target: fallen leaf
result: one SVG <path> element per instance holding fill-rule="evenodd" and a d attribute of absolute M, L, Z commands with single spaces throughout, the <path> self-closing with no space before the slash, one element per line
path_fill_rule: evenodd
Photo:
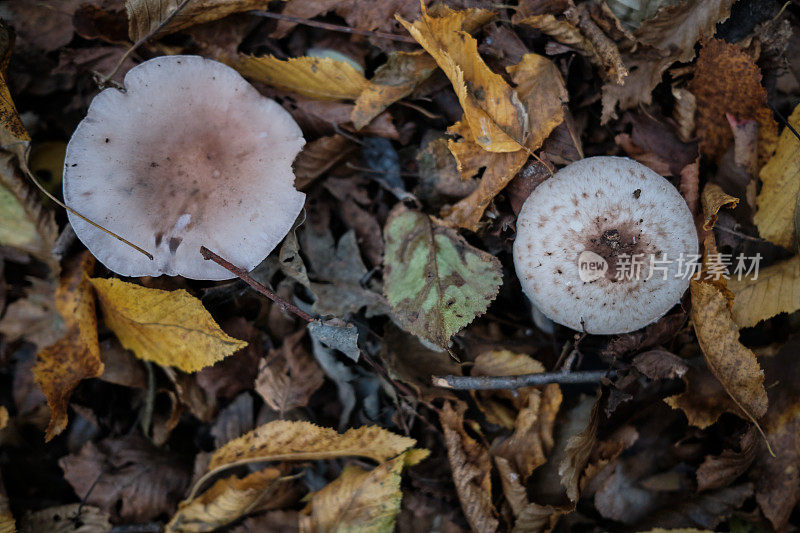
<path fill-rule="evenodd" d="M 80 498 L 110 514 L 114 518 L 136 523 L 152 520 L 163 513 L 172 514 L 189 481 L 190 468 L 181 456 L 158 449 L 142 437 L 135 435 L 119 439 L 104 439 L 98 443 L 88 442 L 77 453 L 62 457 L 59 461 L 65 477 Z"/>
<path fill-rule="evenodd" d="M 307 328 L 312 338 L 321 343 L 328 348 L 337 350 L 347 356 L 355 362 L 358 362 L 360 357 L 360 350 L 358 346 L 358 331 L 356 327 L 337 318 L 333 318 L 325 321 L 318 320 L 308 323 Z"/>
<path fill-rule="evenodd" d="M 528 123 L 527 112 L 514 91 L 500 76 L 489 69 L 478 53 L 476 40 L 462 29 L 465 20 L 471 14 L 467 11 L 452 11 L 446 8 L 442 16 L 431 16 L 422 4 L 421 18 L 413 23 L 397 18 L 401 23 L 434 59 L 450 80 L 464 111 L 464 119 L 471 132 L 471 139 L 485 150 L 493 152 L 515 152 L 521 149 L 525 141 Z"/>
<path fill-rule="evenodd" d="M 622 53 L 622 61 L 627 66 L 629 73 L 625 80 L 625 85 L 619 85 L 613 80 L 604 84 L 602 88 L 602 105 L 601 124 L 606 124 L 613 119 L 617 118 L 616 109 L 625 110 L 651 104 L 653 91 L 662 80 L 662 76 L 667 69 L 675 60 L 674 56 L 665 57 L 658 51 L 645 46 L 635 54 L 627 53 Z"/>
<path fill-rule="evenodd" d="M 71 393 L 82 379 L 100 376 L 105 368 L 100 358 L 94 297 L 89 279 L 94 267 L 95 260 L 87 251 L 64 266 L 56 295 L 56 307 L 65 320 L 67 331 L 63 338 L 52 345 L 43 349 L 38 355 L 36 364 L 33 369 L 34 377 L 47 398 L 51 413 L 51 419 L 44 438 L 48 441 L 65 429 L 68 421 L 67 409 Z"/>
<path fill-rule="evenodd" d="M 740 343 L 738 328 L 732 318 L 725 294 L 717 287 L 709 283 L 692 280 L 690 286 L 692 301 L 692 320 L 697 338 L 708 367 L 720 382 L 741 411 L 738 415 L 754 422 L 766 413 L 768 403 L 767 394 L 764 388 L 764 374 L 753 352 Z"/>
<path fill-rule="evenodd" d="M 429 77 L 435 70 L 437 66 L 432 57 L 423 51 L 407 52 L 398 51 L 390 54 L 386 62 L 377 68 L 369 84 L 356 99 L 355 106 L 351 115 L 352 122 L 358 131 L 370 122 L 390 105 L 409 95 L 418 85 Z"/>
<path fill-rule="evenodd" d="M 583 475 L 597 440 L 597 435 L 601 414 L 600 408 L 602 396 L 600 394 L 593 405 L 589 419 L 582 431 L 570 437 L 566 443 L 563 458 L 558 466 L 558 474 L 567 496 L 571 502 L 577 502 L 582 488 Z"/>
<path fill-rule="evenodd" d="M 281 416 L 295 408 L 305 406 L 311 396 L 324 383 L 324 375 L 320 367 L 302 344 L 306 331 L 302 329 L 289 337 L 285 338 L 281 347 L 270 351 L 266 358 L 262 362 L 255 383 L 255 390 L 270 408 L 279 412 Z"/>
<path fill-rule="evenodd" d="M 26 290 L 25 297 L 15 301 L 8 305 L 4 316 L 0 323 L 0 333 L 4 335 L 8 341 L 13 342 L 23 339 L 34 344 L 40 349 L 50 345 L 59 340 L 66 333 L 66 325 L 63 318 L 56 309 L 55 294 L 56 290 L 54 280 L 31 279 L 32 285 Z"/>
<path fill-rule="evenodd" d="M 128 30 L 131 41 L 136 42 L 158 29 L 155 36 L 163 36 L 191 26 L 208 22 L 222 18 L 234 13 L 258 9 L 265 10 L 269 4 L 268 0 L 188 0 L 186 4 L 177 14 L 173 15 L 176 9 L 182 4 L 184 0 L 126 0 L 125 5 L 129 21 Z M 158 28 L 166 21 L 162 28 Z"/>
<path fill-rule="evenodd" d="M 702 463 L 698 468 L 696 474 L 698 491 L 703 491 L 725 487 L 731 484 L 740 476 L 747 471 L 755 458 L 760 441 L 755 428 L 751 427 L 741 438 L 739 451 L 728 449 L 723 450 L 721 454 L 715 456 L 707 455 Z"/>
<path fill-rule="evenodd" d="M 686 388 L 684 393 L 663 399 L 672 409 L 680 409 L 686 416 L 689 424 L 699 428 L 704 429 L 715 423 L 723 413 L 741 414 L 740 410 L 719 381 L 707 367 L 691 367 L 683 377 Z"/>
<path fill-rule="evenodd" d="M 248 459 L 271 460 L 316 460 L 350 456 L 365 457 L 380 463 L 397 456 L 414 446 L 416 441 L 410 438 L 401 436 L 375 426 L 364 426 L 341 434 L 330 428 L 325 428 L 306 422 L 281 420 L 268 423 L 229 443 L 215 451 L 209 464 L 209 470 L 225 465 Z"/>
<path fill-rule="evenodd" d="M 404 329 L 443 348 L 449 345 L 450 337 L 468 324 L 477 316 L 483 313 L 496 295 L 502 280 L 501 268 L 496 258 L 470 245 L 453 230 L 442 226 L 425 214 L 408 210 L 402 204 L 391 212 L 384 229 L 385 249 L 385 293 L 396 319 Z"/>
<path fill-rule="evenodd" d="M 230 336 L 247 341 L 247 347 L 220 361 L 209 367 L 204 368 L 196 374 L 196 383 L 213 398 L 233 398 L 243 391 L 252 389 L 259 369 L 259 362 L 270 345 L 265 346 L 262 333 L 243 317 L 235 317 L 225 321 L 221 325 L 223 330 Z"/>
<path fill-rule="evenodd" d="M 26 515 L 20 522 L 20 531 L 27 532 L 72 533 L 108 533 L 113 530 L 107 513 L 96 507 L 79 503 L 72 503 L 43 509 Z M 4 531 L 1 526 L 0 531 Z"/>
<path fill-rule="evenodd" d="M 488 450 L 480 443 L 468 435 L 464 427 L 464 414 L 467 405 L 459 401 L 454 410 L 449 401 L 445 402 L 440 412 L 440 419 L 444 435 L 444 439 L 453 478 L 462 509 L 473 531 L 488 532 L 497 531 L 500 525 L 492 502 L 491 469 L 491 460 Z"/>
<path fill-rule="evenodd" d="M 697 99 L 696 127 L 702 153 L 714 159 L 719 159 L 733 142 L 733 135 L 726 116 L 726 112 L 740 120 L 749 119 L 757 121 L 759 126 L 758 132 L 759 160 L 764 163 L 772 152 L 777 141 L 777 125 L 767 104 L 767 93 L 761 83 L 761 72 L 753 60 L 737 46 L 718 39 L 703 40 L 690 89 Z"/>
<path fill-rule="evenodd" d="M 744 277 L 732 276 L 727 283 L 729 288 L 735 297 L 732 312 L 733 319 L 740 328 L 755 326 L 759 322 L 775 316 L 780 313 L 792 313 L 800 308 L 800 256 L 795 256 L 789 259 L 759 270 L 756 276 L 752 274 Z"/>
<path fill-rule="evenodd" d="M 342 135 L 334 135 L 321 137 L 304 145 L 300 152 L 293 162 L 293 166 L 295 173 L 295 187 L 301 190 L 305 189 L 314 181 L 335 165 L 350 155 L 355 151 L 355 146 L 351 141 Z"/>
<path fill-rule="evenodd" d="M 212 365 L 246 346 L 245 342 L 233 338 L 224 333 L 198 300 L 183 290 L 169 291 L 148 288 L 114 279 L 92 278 L 91 282 L 95 289 L 103 314 L 105 323 L 117 336 L 124 347 L 133 351 L 137 357 L 165 366 L 174 366 L 186 372 L 194 372 Z"/>
<path fill-rule="evenodd" d="M 592 60 L 595 64 L 602 65 L 602 62 L 593 44 L 583 35 L 578 27 L 567 21 L 556 17 L 552 14 L 539 14 L 521 18 L 515 13 L 516 23 L 530 26 L 548 35 L 560 43 L 575 49 Z"/>
<path fill-rule="evenodd" d="M 273 468 L 267 468 L 240 478 L 233 476 L 218 480 L 205 492 L 193 500 L 181 502 L 177 511 L 165 528 L 165 532 L 210 532 L 244 516 L 253 510 L 268 494 L 269 488 L 280 477 L 280 470 Z"/>
<path fill-rule="evenodd" d="M 325 57 L 295 57 L 284 61 L 271 56 L 257 57 L 242 55 L 229 63 L 245 77 L 311 98 L 329 100 L 355 100 L 370 84 L 362 74 L 348 63 Z"/>
<path fill-rule="evenodd" d="M 33 3 L 26 0 L 9 0 L 0 5 L 0 17 L 14 28 L 18 35 L 20 48 L 28 53 L 32 50 L 42 52 L 50 52 L 68 44 L 73 37 L 72 16 L 74 12 L 85 0 L 52 0 L 46 4 Z"/>
<path fill-rule="evenodd" d="M 5 429 L 9 421 L 9 414 L 7 408 L 4 406 L 0 406 L 0 430 Z"/>
<path fill-rule="evenodd" d="M 754 221 L 758 228 L 760 235 L 772 242 L 788 249 L 793 249 L 797 240 L 794 222 L 795 207 L 800 190 L 800 141 L 787 126 L 781 133 L 775 153 L 761 170 L 760 177 L 763 185 L 756 199 L 758 209 L 754 216 Z M 800 105 L 797 105 L 789 119 L 789 123 L 796 129 L 800 128 Z"/>
<path fill-rule="evenodd" d="M 711 230 L 714 226 L 716 222 L 719 210 L 724 207 L 732 209 L 738 205 L 739 199 L 725 193 L 720 186 L 714 183 L 707 183 L 703 190 L 701 198 L 702 210 L 704 215 L 703 229 L 707 231 Z"/>
<path fill-rule="evenodd" d="M 692 495 L 676 505 L 670 506 L 650 515 L 642 524 L 645 527 L 657 524 L 670 528 L 675 528 L 695 526 L 705 528 L 705 531 L 713 531 L 721 523 L 736 512 L 746 500 L 752 497 L 754 486 L 750 483 L 742 483 L 699 495 Z"/>
<path fill-rule="evenodd" d="M 652 380 L 665 379 L 672 379 L 682 377 L 688 370 L 688 366 L 683 359 L 665 350 L 660 349 L 656 349 L 637 354 L 631 361 L 633 366 L 640 372 Z"/>
<path fill-rule="evenodd" d="M 307 532 L 326 531 L 371 531 L 388 533 L 394 531 L 395 520 L 400 508 L 402 493 L 400 489 L 401 475 L 404 466 L 414 464 L 420 458 L 406 451 L 403 455 L 382 464 L 370 471 L 354 466 L 346 466 L 339 477 L 320 490 L 309 495 L 310 501 L 303 511 L 300 521 L 300 529 Z"/>
<path fill-rule="evenodd" d="M 445 137 L 441 136 L 427 141 L 423 138 L 421 149 L 417 152 L 416 159 L 419 169 L 420 180 L 414 191 L 419 198 L 436 207 L 440 207 L 450 198 L 462 198 L 475 190 L 478 185 L 478 180 L 472 177 L 464 179 L 458 170 L 456 159 L 448 148 L 448 141 Z"/>

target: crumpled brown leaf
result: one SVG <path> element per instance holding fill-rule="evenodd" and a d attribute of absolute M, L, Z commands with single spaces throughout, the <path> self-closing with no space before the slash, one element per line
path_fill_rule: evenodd
<path fill-rule="evenodd" d="M 58 461 L 64 471 L 64 475 L 79 497 L 85 498 L 86 503 L 96 506 L 118 519 L 136 523 L 151 520 L 163 513 L 171 514 L 187 487 L 191 469 L 182 456 L 160 450 L 138 435 L 117 439 L 106 439 L 97 443 L 87 442 L 78 453 L 65 456 Z"/>
<path fill-rule="evenodd" d="M 271 350 L 261 364 L 255 384 L 255 390 L 264 400 L 269 407 L 279 412 L 281 416 L 294 408 L 305 406 L 311 395 L 324 383 L 324 373 L 313 357 L 302 344 L 306 332 L 305 328 L 284 339 L 280 348 Z"/>
<path fill-rule="evenodd" d="M 718 160 L 733 142 L 733 135 L 726 116 L 727 112 L 739 120 L 750 119 L 758 122 L 759 161 L 765 162 L 773 150 L 777 141 L 777 125 L 767 104 L 767 93 L 761 83 L 761 73 L 754 61 L 737 46 L 718 39 L 703 40 L 690 89 L 697 99 L 697 117 L 696 124 L 701 153 Z"/>
<path fill-rule="evenodd" d="M 176 14 L 172 16 L 176 9 L 182 4 L 184 0 L 126 0 L 125 5 L 129 21 L 129 35 L 131 40 L 136 42 L 157 29 L 165 20 L 170 19 L 155 35 L 160 36 L 166 35 L 194 25 L 205 23 L 222 18 L 234 13 L 259 9 L 266 9 L 269 4 L 268 0 L 191 0 Z"/>
<path fill-rule="evenodd" d="M 51 413 L 51 419 L 46 432 L 46 440 L 50 440 L 65 429 L 68 421 L 67 410 L 70 395 L 81 380 L 99 376 L 103 373 L 104 366 L 100 358 L 94 297 L 89 279 L 94 267 L 95 260 L 87 251 L 65 265 L 56 294 L 56 307 L 64 318 L 67 325 L 67 331 L 63 338 L 40 352 L 33 370 L 35 380 L 39 384 L 47 398 Z"/>
<path fill-rule="evenodd" d="M 753 426 L 740 438 L 740 450 L 724 449 L 721 454 L 714 456 L 708 455 L 696 471 L 698 491 L 701 491 L 725 487 L 732 483 L 749 468 L 755 458 L 756 452 L 760 443 L 758 434 Z"/>
<path fill-rule="evenodd" d="M 315 180 L 340 161 L 355 152 L 355 145 L 347 138 L 338 134 L 318 138 L 306 144 L 293 162 L 293 166 L 295 173 L 295 187 L 303 191 Z"/>
<path fill-rule="evenodd" d="M 461 505 L 468 522 L 474 531 L 492 532 L 500 528 L 491 496 L 491 460 L 488 450 L 480 443 L 467 434 L 464 428 L 464 414 L 467 405 L 459 401 L 454 409 L 449 402 L 445 402 L 440 412 L 440 417 L 453 478 Z"/>

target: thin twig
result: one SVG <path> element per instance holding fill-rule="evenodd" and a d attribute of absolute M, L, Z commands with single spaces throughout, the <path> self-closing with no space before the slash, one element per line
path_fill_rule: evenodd
<path fill-rule="evenodd" d="M 313 322 L 317 319 L 281 297 L 251 277 L 246 270 L 236 266 L 205 247 L 201 246 L 200 252 L 205 260 L 211 260 L 234 274 L 251 287 L 258 292 L 280 306 L 284 311 L 288 311 L 307 322 Z"/>
<path fill-rule="evenodd" d="M 263 17 L 276 19 L 328 30 L 346 33 L 355 34 L 371 37 L 375 37 L 409 43 L 417 43 L 412 37 L 377 31 L 363 30 L 352 28 L 345 26 L 327 23 L 265 11 L 248 11 L 249 14 Z"/>
<path fill-rule="evenodd" d="M 103 87 L 107 86 L 112 77 L 114 76 L 128 57 L 145 42 L 159 32 L 188 4 L 190 0 L 183 0 L 175 9 L 172 13 L 171 13 L 153 29 L 144 36 L 135 42 L 121 57 L 112 71 L 97 82 Z"/>
<path fill-rule="evenodd" d="M 506 376 L 433 376 L 432 381 L 435 386 L 451 389 L 462 390 L 479 390 L 512 389 L 531 386 L 539 386 L 551 384 L 570 384 L 597 383 L 604 377 L 612 378 L 617 374 L 615 370 L 600 371 L 580 371 L 567 373 L 561 372 L 552 372 Z"/>

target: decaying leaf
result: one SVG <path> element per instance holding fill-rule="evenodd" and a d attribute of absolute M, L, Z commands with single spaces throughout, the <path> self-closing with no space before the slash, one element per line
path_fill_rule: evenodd
<path fill-rule="evenodd" d="M 728 287 L 735 296 L 732 312 L 733 319 L 740 328 L 751 327 L 764 320 L 783 312 L 790 313 L 800 309 L 800 256 L 795 256 L 789 259 L 759 270 L 757 277 L 753 274 L 744 277 L 732 276 L 728 283 Z"/>
<path fill-rule="evenodd" d="M 242 55 L 230 64 L 246 77 L 311 98 L 327 100 L 355 100 L 370 85 L 366 78 L 350 64 L 327 57 L 296 57 L 284 61 L 271 56 L 255 57 Z"/>
<path fill-rule="evenodd" d="M 482 444 L 467 434 L 464 425 L 464 413 L 467 405 L 459 401 L 455 409 L 446 401 L 440 413 L 440 418 L 444 435 L 444 439 L 453 478 L 462 508 L 473 531 L 492 532 L 498 530 L 499 524 L 491 496 L 491 460 L 488 451 Z"/>
<path fill-rule="evenodd" d="M 173 15 L 177 8 L 184 4 L 184 0 L 126 0 L 125 5 L 129 21 L 129 35 L 131 40 L 135 42 L 139 40 L 158 29 L 156 35 L 161 36 L 195 25 L 213 21 L 227 16 L 231 14 L 251 10 L 266 9 L 269 2 L 265 0 L 188 0 L 180 11 Z M 166 21 L 162 28 L 158 28 Z"/>
<path fill-rule="evenodd" d="M 740 343 L 738 328 L 734 322 L 726 298 L 721 289 L 710 283 L 692 280 L 690 285 L 692 300 L 692 319 L 698 341 L 708 367 L 720 382 L 741 411 L 739 415 L 754 422 L 766 413 L 768 401 L 764 385 L 764 374 L 753 352 Z"/>
<path fill-rule="evenodd" d="M 398 51 L 391 54 L 385 63 L 376 69 L 374 76 L 370 79 L 370 83 L 357 98 L 351 117 L 353 123 L 356 129 L 361 129 L 393 103 L 409 95 L 419 84 L 430 76 L 436 68 L 436 63 L 431 56 L 423 51 L 407 52 Z"/>
<path fill-rule="evenodd" d="M 270 487 L 280 477 L 280 470 L 273 468 L 267 468 L 240 478 L 233 476 L 218 480 L 205 492 L 193 500 L 181 502 L 178 510 L 167 525 L 165 531 L 170 532 L 209 532 L 240 518 L 253 510 L 267 496 Z"/>
<path fill-rule="evenodd" d="M 271 350 L 267 356 L 261 363 L 255 385 L 255 389 L 269 407 L 279 412 L 282 416 L 292 409 L 306 405 L 310 397 L 324 382 L 324 375 L 322 370 L 305 347 L 301 344 L 305 334 L 305 329 L 285 338 L 280 348 Z"/>
<path fill-rule="evenodd" d="M 396 516 L 400 509 L 402 494 L 400 490 L 401 473 L 403 468 L 414 464 L 420 460 L 419 455 L 406 451 L 403 455 L 381 464 L 372 470 L 367 470 L 354 466 L 346 466 L 340 476 L 322 489 L 311 494 L 309 503 L 302 512 L 300 523 L 301 531 L 309 532 L 324 531 L 370 531 L 390 533 L 394 530 Z"/>
<path fill-rule="evenodd" d="M 739 199 L 725 193 L 720 186 L 714 183 L 709 183 L 704 187 L 701 198 L 702 208 L 704 215 L 703 229 L 708 231 L 714 227 L 720 209 L 724 207 L 732 209 L 738 205 Z"/>
<path fill-rule="evenodd" d="M 450 80 L 464 110 L 464 119 L 471 132 L 471 139 L 485 150 L 493 152 L 515 152 L 520 150 L 525 140 L 528 122 L 527 112 L 514 91 L 500 76 L 489 69 L 478 53 L 476 40 L 461 28 L 470 12 L 445 10 L 442 16 L 429 15 L 423 4 L 421 18 L 413 23 L 399 19 L 409 32 L 435 60 Z"/>
<path fill-rule="evenodd" d="M 800 140 L 786 127 L 781 134 L 775 153 L 761 170 L 760 176 L 763 186 L 756 199 L 758 208 L 754 218 L 760 235 L 774 243 L 789 249 L 795 246 L 796 240 L 794 220 L 795 206 L 800 195 Z M 796 129 L 800 129 L 800 105 L 797 105 L 788 121 Z"/>
<path fill-rule="evenodd" d="M 301 190 L 305 189 L 315 180 L 340 161 L 354 152 L 354 144 L 344 136 L 336 134 L 319 138 L 306 144 L 298 155 L 293 163 L 295 174 L 295 187 Z"/>
<path fill-rule="evenodd" d="M 698 491 L 714 489 L 724 487 L 732 483 L 748 469 L 755 458 L 755 454 L 760 443 L 758 433 L 752 426 L 742 437 L 740 441 L 740 449 L 736 451 L 727 448 L 720 454 L 716 456 L 707 456 L 696 472 Z"/>
<path fill-rule="evenodd" d="M 366 426 L 349 430 L 341 435 L 331 428 L 325 428 L 306 422 L 276 421 L 264 425 L 228 443 L 214 452 L 209 464 L 210 471 L 220 466 L 254 458 L 266 460 L 316 460 L 347 456 L 366 457 L 379 463 L 395 457 L 414 446 L 416 440 L 398 435 L 378 427 Z"/>
<path fill-rule="evenodd" d="M 396 319 L 404 329 L 443 348 L 449 345 L 450 337 L 485 311 L 496 295 L 502 281 L 501 268 L 496 258 L 470 245 L 453 230 L 440 225 L 427 215 L 407 209 L 401 205 L 391 213 L 384 230 L 385 246 L 385 293 Z"/>
<path fill-rule="evenodd" d="M 733 135 L 726 116 L 726 112 L 738 119 L 750 119 L 758 122 L 759 158 L 763 163 L 770 156 L 777 140 L 777 125 L 767 104 L 767 92 L 761 84 L 761 72 L 751 58 L 737 46 L 718 39 L 709 39 L 703 41 L 690 89 L 697 99 L 697 119 L 696 124 L 701 152 L 715 159 L 719 159 L 733 142 Z"/>
<path fill-rule="evenodd" d="M 152 289 L 114 279 L 93 278 L 91 282 L 95 289 L 106 325 L 113 330 L 124 347 L 133 351 L 137 357 L 166 366 L 174 366 L 186 372 L 194 372 L 212 365 L 248 345 L 224 333 L 198 300 L 183 290 L 167 291 Z"/>
<path fill-rule="evenodd" d="M 24 532 L 72 533 L 107 533 L 113 530 L 109 519 L 109 515 L 96 507 L 79 503 L 73 503 L 44 509 L 26 515 L 21 521 L 20 530 Z"/>
<path fill-rule="evenodd" d="M 94 297 L 89 279 L 94 267 L 95 260 L 88 252 L 84 252 L 69 264 L 65 266 L 56 294 L 56 306 L 59 312 L 64 318 L 67 325 L 67 331 L 63 338 L 40 352 L 33 370 L 34 377 L 47 398 L 51 413 L 51 419 L 46 432 L 46 441 L 65 430 L 67 423 L 67 409 L 71 393 L 82 379 L 100 376 L 103 372 L 104 366 L 100 358 Z"/>
<path fill-rule="evenodd" d="M 688 371 L 683 377 L 686 388 L 682 394 L 669 397 L 664 400 L 672 409 L 680 409 L 686 415 L 688 423 L 699 428 L 704 429 L 715 423 L 723 413 L 741 414 L 741 410 L 736 405 L 733 400 L 727 393 L 721 383 L 707 367 L 690 367 Z"/>

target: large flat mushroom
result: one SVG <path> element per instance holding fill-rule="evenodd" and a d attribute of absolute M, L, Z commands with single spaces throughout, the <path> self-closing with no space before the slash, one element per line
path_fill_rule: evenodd
<path fill-rule="evenodd" d="M 283 239 L 304 205 L 304 195 L 294 188 L 293 160 L 305 142 L 301 131 L 288 112 L 274 101 L 264 97 L 235 71 L 222 63 L 196 56 L 167 56 L 154 58 L 131 69 L 125 77 L 125 91 L 107 88 L 94 98 L 85 119 L 78 126 L 67 147 L 63 185 L 65 203 L 88 218 L 150 252 L 155 257 L 152 261 L 136 250 L 70 213 L 68 218 L 81 242 L 109 269 L 124 276 L 180 275 L 192 279 L 223 280 L 234 276 L 226 269 L 201 257 L 200 246 L 205 246 L 250 271 Z"/>
<path fill-rule="evenodd" d="M 698 239 L 690 210 L 679 192 L 664 178 L 640 163 L 621 157 L 589 157 L 566 166 L 535 189 L 525 202 L 517 220 L 517 234 L 513 249 L 515 268 L 523 290 L 535 306 L 553 321 L 577 330 L 597 334 L 616 334 L 636 330 L 657 320 L 678 302 L 689 285 L 691 274 L 686 268 L 693 259 L 698 259 Z"/>

